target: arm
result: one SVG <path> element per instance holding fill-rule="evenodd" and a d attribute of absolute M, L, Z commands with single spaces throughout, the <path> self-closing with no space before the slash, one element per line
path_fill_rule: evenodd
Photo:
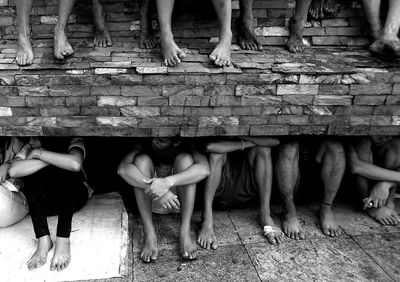
<path fill-rule="evenodd" d="M 4 162 L 4 163 L 0 165 L 0 183 L 3 183 L 7 178 L 8 173 L 10 166 L 11 166 L 9 162 Z"/>
<path fill-rule="evenodd" d="M 281 143 L 280 142 L 277 138 L 269 137 L 242 137 L 242 139 L 253 143 L 254 144 L 258 146 L 265 147 L 270 147 L 277 146 Z"/>
<path fill-rule="evenodd" d="M 22 177 L 30 175 L 40 170 L 49 165 L 49 164 L 40 160 L 33 159 L 25 160 L 20 159 L 16 159 L 11 165 L 11 166 L 8 173 L 9 173 L 10 177 L 13 178 Z"/>
<path fill-rule="evenodd" d="M 206 145 L 205 151 L 208 153 L 215 153 L 222 154 L 253 147 L 257 145 L 249 141 L 244 141 L 237 140 L 239 141 L 221 141 L 211 142 Z"/>
<path fill-rule="evenodd" d="M 73 147 L 68 153 L 59 153 L 46 150 L 42 148 L 33 149 L 28 156 L 27 159 L 35 159 L 40 160 L 56 167 L 70 171 L 77 172 L 81 170 L 84 157 L 83 156 L 83 152 L 79 149 Z"/>
<path fill-rule="evenodd" d="M 395 171 L 380 167 L 366 161 L 360 159 L 354 147 L 350 146 L 347 153 L 350 166 L 352 173 L 372 180 L 400 183 L 400 172 Z"/>
<path fill-rule="evenodd" d="M 141 152 L 140 148 L 135 148 L 122 159 L 119 165 L 117 173 L 129 184 L 135 187 L 141 188 L 143 189 L 147 189 L 151 186 L 142 180 L 149 178 L 143 174 L 133 162 L 136 156 L 140 154 Z"/>

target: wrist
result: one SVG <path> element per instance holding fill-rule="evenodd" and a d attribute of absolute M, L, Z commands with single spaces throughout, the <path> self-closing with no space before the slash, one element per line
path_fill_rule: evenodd
<path fill-rule="evenodd" d="M 167 182 L 168 190 L 172 188 L 174 185 L 175 187 L 175 181 L 173 176 L 169 176 L 165 178 L 166 182 Z"/>

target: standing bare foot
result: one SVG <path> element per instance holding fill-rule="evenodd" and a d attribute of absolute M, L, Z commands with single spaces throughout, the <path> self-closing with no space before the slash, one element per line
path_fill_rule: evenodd
<path fill-rule="evenodd" d="M 71 259 L 70 250 L 70 242 L 69 238 L 56 237 L 55 249 L 54 254 L 51 263 L 50 270 L 53 271 L 58 270 L 56 271 L 61 271 L 67 268 L 69 264 Z"/>
<path fill-rule="evenodd" d="M 213 51 L 209 57 L 214 63 L 216 65 L 220 67 L 230 66 L 231 62 L 231 46 L 232 34 L 227 32 L 226 32 L 220 36 L 220 39 L 218 43 Z"/>
<path fill-rule="evenodd" d="M 288 213 L 284 215 L 284 216 L 282 224 L 284 234 L 288 237 L 292 239 L 299 240 L 299 239 L 304 240 L 306 237 L 303 231 L 300 223 L 298 219 L 296 214 L 290 214 Z"/>
<path fill-rule="evenodd" d="M 106 26 L 105 19 L 105 14 L 103 8 L 99 2 L 97 1 L 92 1 L 92 11 L 94 19 L 95 31 L 94 42 L 93 40 L 94 46 L 101 47 L 107 47 L 112 46 L 112 40 L 108 30 Z"/>
<path fill-rule="evenodd" d="M 31 65 L 33 61 L 33 53 L 31 44 L 30 40 L 28 36 L 20 35 L 19 34 L 18 43 L 18 47 L 16 55 L 16 61 L 18 65 L 23 66 L 27 65 Z"/>
<path fill-rule="evenodd" d="M 323 6 L 323 10 L 325 18 L 332 17 L 334 17 L 338 11 L 336 5 L 336 0 L 325 0 Z"/>
<path fill-rule="evenodd" d="M 238 29 L 237 33 L 238 39 L 238 43 L 241 48 L 245 50 L 262 50 L 262 47 L 256 36 L 253 25 L 252 21 L 248 19 L 243 19 L 239 21 L 238 22 Z"/>
<path fill-rule="evenodd" d="M 33 270 L 42 266 L 43 265 L 47 262 L 47 255 L 48 253 L 51 249 L 53 245 L 50 236 L 47 235 L 42 237 L 38 238 L 37 248 L 35 252 L 32 256 L 27 262 L 27 266 L 29 270 Z"/>
<path fill-rule="evenodd" d="M 73 49 L 69 42 L 64 29 L 59 27 L 60 26 L 56 25 L 54 33 L 54 55 L 56 59 L 60 59 L 61 60 L 65 58 L 67 56 L 69 56 L 73 54 Z"/>
<path fill-rule="evenodd" d="M 324 1 L 326 0 L 313 0 L 310 6 L 309 11 L 309 15 L 315 20 L 320 20 L 324 18 Z"/>
<path fill-rule="evenodd" d="M 157 239 L 156 233 L 153 231 L 154 232 L 149 232 L 149 234 L 145 234 L 144 244 L 140 257 L 143 262 L 149 263 L 149 262 L 157 260 L 158 256 Z"/>
<path fill-rule="evenodd" d="M 202 222 L 202 225 L 198 235 L 198 239 L 197 241 L 199 245 L 205 249 L 210 250 L 210 248 L 214 250 L 218 249 L 218 243 L 213 229 L 213 225 L 212 221 L 211 223 Z"/>
<path fill-rule="evenodd" d="M 179 63 L 180 63 L 182 58 L 186 57 L 186 54 L 178 47 L 173 39 L 173 35 L 168 35 L 162 34 L 160 38 L 161 40 L 161 51 L 163 55 L 164 60 L 164 64 L 168 66 L 174 66 Z"/>
<path fill-rule="evenodd" d="M 260 219 L 260 223 L 263 227 L 263 231 L 264 235 L 271 244 L 276 244 L 276 243 L 280 244 L 284 241 L 283 240 L 284 235 L 280 228 L 276 226 L 271 216 L 267 215 L 261 215 Z"/>
<path fill-rule="evenodd" d="M 192 236 L 189 228 L 185 229 L 181 229 L 180 234 L 180 255 L 182 259 L 189 260 L 193 260 L 197 258 L 197 245 L 195 240 Z"/>
<path fill-rule="evenodd" d="M 139 42 L 140 44 L 140 48 L 145 49 L 152 49 L 156 47 L 156 41 L 153 30 L 151 28 L 144 29 L 143 26 L 140 32 Z"/>
<path fill-rule="evenodd" d="M 336 222 L 332 209 L 331 205 L 323 204 L 321 204 L 319 213 L 320 213 L 321 228 L 323 233 L 327 236 L 333 237 L 337 237 L 341 235 L 341 230 L 339 226 Z"/>

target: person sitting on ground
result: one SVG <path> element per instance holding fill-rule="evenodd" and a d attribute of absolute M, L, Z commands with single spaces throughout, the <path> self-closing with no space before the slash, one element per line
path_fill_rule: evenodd
<path fill-rule="evenodd" d="M 352 172 L 356 177 L 356 181 L 359 194 L 363 203 L 363 207 L 368 215 L 383 225 L 397 225 L 400 221 L 400 216 L 395 210 L 395 198 L 396 190 L 400 184 L 400 138 L 396 137 L 373 136 L 370 138 L 361 138 L 349 145 L 347 153 L 349 164 Z M 371 181 L 375 181 L 374 185 L 371 185 Z"/>
<path fill-rule="evenodd" d="M 377 54 L 386 56 L 389 55 L 393 55 L 400 58 L 400 40 L 398 36 L 400 27 L 400 1 L 396 0 L 389 0 L 389 7 L 384 26 L 382 26 L 380 15 L 381 13 L 381 0 L 363 0 L 363 4 L 365 12 L 365 14 L 370 26 L 371 37 L 372 37 L 374 41 L 369 48 L 370 52 Z"/>
<path fill-rule="evenodd" d="M 31 150 L 20 160 L 14 161 L 9 171 L 10 177 L 22 177 L 25 183 L 23 192 L 27 200 L 35 234 L 38 241 L 36 250 L 27 263 L 28 269 L 32 270 L 46 264 L 48 252 L 54 247 L 51 239 L 46 216 L 53 215 L 58 215 L 58 220 L 54 254 L 51 261 L 50 270 L 61 271 L 68 267 L 71 259 L 70 248 L 70 236 L 73 213 L 84 206 L 93 191 L 87 184 L 86 174 L 82 166 L 86 151 L 82 138 L 63 139 L 57 138 L 50 138 L 42 139 L 32 138 L 30 142 Z"/>
<path fill-rule="evenodd" d="M 141 0 L 140 21 L 140 36 L 139 38 L 140 48 L 147 49 L 151 49 L 156 47 L 156 41 L 154 33 L 152 28 L 151 7 L 151 0 Z"/>
<path fill-rule="evenodd" d="M 18 24 L 18 29 L 19 33 L 18 38 L 18 47 L 16 55 L 16 63 L 21 66 L 31 65 L 33 62 L 34 56 L 30 39 L 29 20 L 29 16 L 32 5 L 32 0 L 16 0 Z M 68 40 L 66 34 L 66 28 L 75 0 L 59 0 L 59 12 L 58 21 L 55 27 L 54 34 L 54 55 L 56 59 L 62 59 L 73 54 L 73 49 Z M 112 45 L 111 37 L 105 24 L 104 14 L 103 9 L 99 0 L 92 0 L 92 8 L 94 19 L 95 29 L 94 46 L 105 47 Z"/>
<path fill-rule="evenodd" d="M 174 6 L 175 0 L 157 0 L 157 7 L 160 29 L 161 49 L 164 64 L 168 66 L 174 66 L 181 62 L 186 55 L 176 44 L 173 37 L 171 23 L 171 19 Z M 215 48 L 209 57 L 214 63 L 216 65 L 221 67 L 230 66 L 231 62 L 231 42 L 232 38 L 231 25 L 231 0 L 212 0 L 220 23 L 220 30 L 219 41 Z"/>
<path fill-rule="evenodd" d="M 262 50 L 262 46 L 257 37 L 254 30 L 253 7 L 254 0 L 239 0 L 240 10 L 240 14 L 238 20 L 238 31 L 237 29 L 238 44 L 242 49 L 247 50 Z"/>
<path fill-rule="evenodd" d="M 198 244 L 206 249 L 215 249 L 219 246 L 215 236 L 213 226 L 213 200 L 220 207 L 225 209 L 230 208 L 241 208 L 256 202 L 259 198 L 260 208 L 259 222 L 263 228 L 264 234 L 271 244 L 282 243 L 283 237 L 283 233 L 275 224 L 271 216 L 270 205 L 271 189 L 272 185 L 273 171 L 271 159 L 271 146 L 275 146 L 279 144 L 278 140 L 274 138 L 266 138 L 249 137 L 239 139 L 223 140 L 207 143 L 205 149 L 209 154 L 209 159 L 211 175 L 206 180 L 204 195 L 204 205 L 201 228 L 198 237 Z"/>
<path fill-rule="evenodd" d="M 291 141 L 285 142 L 280 145 L 276 164 L 276 177 L 278 186 L 284 205 L 284 212 L 282 224 L 285 235 L 292 239 L 305 239 L 305 235 L 297 216 L 294 200 L 298 187 L 305 188 L 315 187 L 322 184 L 322 198 L 319 211 L 320 219 L 320 223 L 323 234 L 333 237 L 337 237 L 341 234 L 341 230 L 334 217 L 332 205 L 340 185 L 344 174 L 346 164 L 345 153 L 342 143 L 331 139 L 319 140 L 316 143 L 315 140 L 306 139 L 301 142 L 295 141 Z M 316 171 L 320 171 L 320 179 L 322 183 L 316 181 Z M 303 181 L 300 186 L 300 175 Z"/>
<path fill-rule="evenodd" d="M 25 196 L 21 190 L 23 183 L 21 179 L 11 178 L 9 176 L 9 170 L 13 161 L 25 155 L 25 151 L 27 147 L 22 139 L 14 137 L 0 137 L 0 215 L 0 228 L 8 227 L 22 220 L 28 213 L 28 209 Z"/>
<path fill-rule="evenodd" d="M 137 144 L 135 148 L 124 157 L 119 166 L 118 173 L 127 183 L 133 185 L 137 203 L 141 216 L 144 227 L 144 245 L 141 254 L 142 261 L 147 262 L 155 261 L 158 256 L 157 237 L 152 217 L 152 212 L 159 213 L 181 212 L 180 241 L 180 258 L 192 260 L 197 257 L 196 243 L 191 234 L 190 223 L 193 211 L 196 191 L 196 184 L 209 175 L 209 166 L 206 157 L 194 149 L 190 149 L 178 139 L 166 138 L 153 138 L 149 144 Z"/>

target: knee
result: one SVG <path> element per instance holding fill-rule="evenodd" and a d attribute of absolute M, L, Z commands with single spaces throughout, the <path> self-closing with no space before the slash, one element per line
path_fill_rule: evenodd
<path fill-rule="evenodd" d="M 136 156 L 133 162 L 133 163 L 139 170 L 143 172 L 150 171 L 152 166 L 152 162 L 151 158 L 147 155 L 143 154 Z M 128 166 L 125 164 L 121 164 L 119 165 L 117 173 L 122 177 L 126 176 L 128 172 Z"/>
<path fill-rule="evenodd" d="M 194 162 L 192 155 L 187 153 L 180 153 L 175 159 L 175 167 L 177 170 L 178 171 L 182 171 L 186 169 L 191 166 Z"/>
<path fill-rule="evenodd" d="M 209 156 L 209 160 L 210 166 L 214 166 L 223 162 L 226 157 L 226 154 L 211 153 Z"/>
<path fill-rule="evenodd" d="M 294 161 L 298 159 L 299 153 L 299 143 L 294 141 L 290 142 L 284 143 L 279 146 L 279 159 L 281 160 L 285 160 Z"/>
<path fill-rule="evenodd" d="M 326 149 L 326 153 L 331 155 L 332 156 L 337 159 L 345 159 L 345 152 L 344 147 L 341 142 L 330 140 L 329 141 L 325 141 L 323 145 Z"/>
<path fill-rule="evenodd" d="M 254 150 L 255 155 L 259 157 L 266 158 L 270 158 L 271 156 L 271 148 L 269 147 L 263 147 L 257 146 L 251 149 Z"/>

